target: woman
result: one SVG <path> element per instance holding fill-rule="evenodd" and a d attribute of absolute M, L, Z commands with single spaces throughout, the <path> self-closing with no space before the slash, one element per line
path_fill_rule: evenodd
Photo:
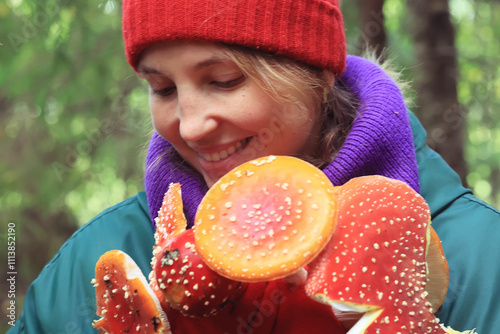
<path fill-rule="evenodd" d="M 27 292 L 23 314 L 10 333 L 93 333 L 92 320 L 96 319 L 94 290 L 90 283 L 98 257 L 109 249 L 120 249 L 131 255 L 145 273 L 149 273 L 154 221 L 170 182 L 181 182 L 186 216 L 191 227 L 197 206 L 207 189 L 221 176 L 235 166 L 251 159 L 271 154 L 298 156 L 320 167 L 336 186 L 356 176 L 377 174 L 402 180 L 421 193 L 430 205 L 434 227 L 440 236 L 450 267 L 450 285 L 446 301 L 437 314 L 443 323 L 459 330 L 477 328 L 479 333 L 496 333 L 500 328 L 500 293 L 496 287 L 500 272 L 495 264 L 500 243 L 488 241 L 500 234 L 500 213 L 477 199 L 461 185 L 458 176 L 425 144 L 425 133 L 415 117 L 407 111 L 402 95 L 394 81 L 376 65 L 364 59 L 346 56 L 342 17 L 337 0 L 260 0 L 234 1 L 212 0 L 187 1 L 183 0 L 125 0 L 123 4 L 123 31 L 127 60 L 150 87 L 150 107 L 156 132 L 152 137 L 146 162 L 145 191 L 105 211 L 75 233 L 43 271 Z M 265 283 L 241 300 L 251 309 L 235 315 L 231 330 L 221 326 L 219 332 L 261 333 L 324 332 L 326 328 L 340 330 L 327 309 L 312 304 L 300 295 L 301 289 L 288 289 L 284 281 Z M 213 326 L 217 319 L 187 320 L 171 316 L 170 321 L 175 333 L 209 332 L 203 326 Z M 273 292 L 278 290 L 287 298 L 273 304 Z"/>

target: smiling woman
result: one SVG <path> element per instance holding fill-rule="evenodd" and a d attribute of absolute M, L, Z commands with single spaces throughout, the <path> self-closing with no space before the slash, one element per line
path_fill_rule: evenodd
<path fill-rule="evenodd" d="M 218 0 L 123 0 L 123 33 L 126 57 L 133 70 L 148 83 L 151 115 L 155 131 L 149 143 L 144 179 L 145 191 L 107 210 L 80 229 L 65 245 L 32 285 L 26 297 L 26 308 L 12 332 L 28 333 L 76 332 L 93 333 L 92 320 L 97 319 L 94 289 L 90 283 L 97 260 L 110 249 L 118 249 L 130 255 L 144 273 L 151 272 L 151 250 L 155 243 L 154 230 L 162 231 L 164 218 L 174 225 L 182 221 L 190 230 L 202 199 L 228 172 L 250 160 L 271 155 L 293 156 L 311 162 L 336 187 L 360 176 L 377 175 L 401 181 L 424 198 L 429 205 L 434 227 L 441 240 L 449 264 L 450 284 L 447 297 L 437 314 L 443 323 L 459 330 L 477 328 L 480 333 L 488 329 L 500 330 L 500 272 L 496 267 L 499 242 L 484 242 L 487 237 L 500 235 L 499 212 L 479 201 L 467 190 L 440 157 L 427 147 L 425 133 L 414 115 L 409 112 L 397 83 L 375 63 L 359 57 L 347 56 L 342 16 L 338 0 L 254 0 L 240 1 Z M 329 305 L 319 303 L 306 295 L 305 284 L 310 279 L 302 269 L 299 276 L 246 284 L 237 297 L 228 300 L 214 295 L 212 299 L 223 300 L 220 311 L 232 320 L 223 323 L 212 317 L 188 318 L 166 305 L 169 301 L 158 294 L 172 333 L 206 334 L 219 333 L 346 333 Z M 175 281 L 180 286 L 197 274 L 190 270 L 189 258 L 182 258 L 178 268 L 166 268 L 177 252 L 171 249 L 172 255 L 159 257 L 161 266 L 150 283 L 155 291 Z M 388 287 L 387 298 L 391 300 L 391 293 L 413 294 L 414 287 L 404 283 Z M 257 202 L 251 212 L 241 214 L 272 220 L 276 215 L 261 212 Z M 290 204 L 288 179 L 278 183 L 286 205 Z M 307 201 L 299 200 L 294 211 L 278 207 L 286 215 L 308 215 L 299 207 Z M 172 184 L 180 184 L 183 193 L 177 191 L 175 202 L 165 195 Z M 290 165 L 285 172 L 269 172 L 286 179 L 298 169 Z M 313 196 L 306 177 L 305 185 L 296 190 L 303 196 Z M 361 233 L 343 236 L 354 244 L 362 243 Z M 360 291 L 347 280 L 345 290 L 362 298 Z M 238 202 L 228 198 L 216 205 L 229 209 Z M 366 265 L 356 261 L 348 264 L 362 273 Z M 192 295 L 181 290 L 173 294 L 181 299 L 188 299 Z M 365 226 L 353 213 L 348 222 Z M 120 289 L 105 286 L 110 298 Z M 271 198 L 268 185 L 261 185 L 262 193 Z M 273 224 L 286 224 L 291 220 L 276 218 Z M 175 212 L 158 213 L 164 204 Z M 271 239 L 269 256 L 277 256 Z M 183 248 L 193 250 L 192 242 L 184 241 Z M 126 327 L 125 332 L 140 332 L 140 328 Z M 222 233 L 215 233 L 212 240 L 217 244 Z M 409 238 L 409 230 L 401 232 L 401 239 Z M 280 238 L 273 230 L 268 238 Z M 332 249 L 344 247 L 339 241 Z M 418 324 L 410 333 L 419 333 Z M 228 225 L 239 217 L 229 217 Z M 445 333 L 437 325 L 435 333 Z M 199 293 L 200 284 L 191 288 Z M 419 250 L 408 248 L 409 255 Z M 314 210 L 322 208 L 315 202 Z M 390 222 L 383 228 L 392 229 Z M 365 250 L 371 245 L 359 245 Z"/>
<path fill-rule="evenodd" d="M 335 78 L 330 72 L 280 56 L 257 52 L 251 49 L 204 42 L 174 42 L 157 44 L 146 49 L 138 65 L 138 73 L 149 82 L 150 90 L 150 103 L 154 124 L 159 134 L 173 145 L 182 158 L 203 175 L 209 186 L 231 169 L 251 159 L 272 154 L 297 156 L 321 168 L 330 163 L 345 139 L 355 116 L 357 107 L 354 97 L 340 85 L 332 89 Z M 228 113 L 228 105 L 235 110 Z M 196 110 L 193 106 L 200 106 L 202 110 Z M 173 132 L 168 126 L 177 127 Z M 227 130 L 237 133 L 232 136 Z M 188 78 L 192 85 L 186 85 Z M 183 72 L 180 64 L 185 64 Z M 177 83 L 172 80 L 177 77 Z"/>
<path fill-rule="evenodd" d="M 180 156 L 199 172 L 209 187 L 222 176 L 238 165 L 255 158 L 272 154 L 279 155 L 315 155 L 319 148 L 319 133 L 322 121 L 319 104 L 313 104 L 311 100 L 293 105 L 284 105 L 271 97 L 253 77 L 246 73 L 230 58 L 225 55 L 228 48 L 209 43 L 195 42 L 174 42 L 155 45 L 146 49 L 139 63 L 139 73 L 148 81 L 150 88 L 150 106 L 155 128 L 162 137 L 171 143 Z M 261 130 L 270 128 L 274 121 L 278 126 L 271 141 L 265 137 L 268 133 Z"/>

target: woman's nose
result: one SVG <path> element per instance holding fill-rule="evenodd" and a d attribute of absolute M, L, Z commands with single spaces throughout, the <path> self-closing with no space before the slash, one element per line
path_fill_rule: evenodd
<path fill-rule="evenodd" d="M 186 141 L 195 141 L 199 140 L 216 129 L 218 125 L 218 121 L 216 115 L 213 111 L 214 107 L 208 100 L 195 96 L 195 94 L 184 93 L 178 95 L 178 100 L 179 118 L 180 122 L 179 129 L 181 137 Z"/>

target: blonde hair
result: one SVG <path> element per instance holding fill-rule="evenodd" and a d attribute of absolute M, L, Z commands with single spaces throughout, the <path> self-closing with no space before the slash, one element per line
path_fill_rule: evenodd
<path fill-rule="evenodd" d="M 282 104 L 290 103 L 302 108 L 313 108 L 321 122 L 318 151 L 300 157 L 321 169 L 330 163 L 338 152 L 349 132 L 357 112 L 358 106 L 353 96 L 340 81 L 336 80 L 335 84 L 332 88 L 324 70 L 281 56 L 239 46 L 227 46 L 227 55 L 243 72 L 247 76 L 259 83 L 271 98 Z"/>

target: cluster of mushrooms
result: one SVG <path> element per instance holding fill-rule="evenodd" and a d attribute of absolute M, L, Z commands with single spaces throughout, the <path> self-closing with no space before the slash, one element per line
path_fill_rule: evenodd
<path fill-rule="evenodd" d="M 171 184 L 159 212 L 149 282 L 132 259 L 123 252 L 114 249 L 104 254 L 97 263 L 94 283 L 97 301 L 97 313 L 101 318 L 92 324 L 101 333 L 173 333 L 172 322 L 182 322 L 187 326 L 200 326 L 199 333 L 211 334 L 210 319 L 222 313 L 251 286 L 287 277 L 307 268 L 307 277 L 303 289 L 310 302 L 327 306 L 338 326 L 332 326 L 332 333 L 364 334 L 377 333 L 460 333 L 442 325 L 434 314 L 445 300 L 448 283 L 448 268 L 440 241 L 430 224 L 430 211 L 424 199 L 403 182 L 380 176 L 357 177 L 336 188 L 319 169 L 297 158 L 280 156 L 269 156 L 245 163 L 221 178 L 208 192 L 199 206 L 193 229 L 187 229 L 183 210 L 180 184 Z M 226 326 L 234 326 L 232 333 L 236 333 L 238 323 L 229 316 L 224 320 Z M 261 333 L 257 329 L 246 332 Z"/>

